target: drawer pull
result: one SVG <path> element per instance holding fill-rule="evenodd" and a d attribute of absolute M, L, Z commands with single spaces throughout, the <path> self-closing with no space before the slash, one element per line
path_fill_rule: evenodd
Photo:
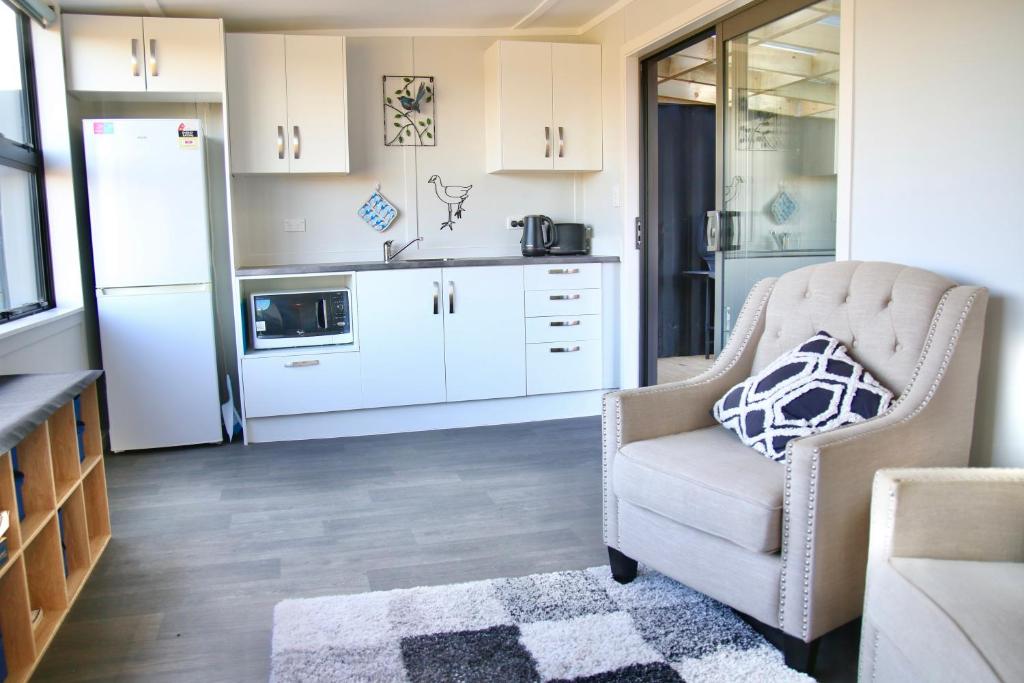
<path fill-rule="evenodd" d="M 305 359 L 307 360 L 290 361 L 285 364 L 285 367 L 290 368 L 307 367 L 316 366 L 320 364 L 320 359 Z"/>
<path fill-rule="evenodd" d="M 579 326 L 582 322 L 579 320 L 572 320 L 568 321 L 552 321 L 548 323 L 552 327 L 560 327 Z"/>
<path fill-rule="evenodd" d="M 571 294 L 567 295 L 550 295 L 549 299 L 553 301 L 568 300 L 577 300 L 581 298 L 581 294 Z"/>
<path fill-rule="evenodd" d="M 552 353 L 569 353 L 581 351 L 579 346 L 574 346 L 572 347 L 552 347 L 548 350 Z"/>
<path fill-rule="evenodd" d="M 548 274 L 556 275 L 561 274 L 579 274 L 580 271 L 579 268 L 554 268 L 548 270 Z"/>

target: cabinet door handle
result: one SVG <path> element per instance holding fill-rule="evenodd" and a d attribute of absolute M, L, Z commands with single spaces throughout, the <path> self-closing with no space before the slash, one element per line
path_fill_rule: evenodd
<path fill-rule="evenodd" d="M 290 368 L 309 367 L 316 366 L 320 364 L 320 359 L 305 359 L 307 360 L 290 361 L 284 364 L 286 368 Z"/>
<path fill-rule="evenodd" d="M 434 285 L 433 306 L 433 314 L 438 316 L 439 312 L 440 284 L 440 283 L 436 281 L 432 284 Z"/>
<path fill-rule="evenodd" d="M 150 75 L 154 77 L 159 76 L 157 53 L 157 40 L 151 38 L 149 42 L 149 61 Z"/>
<path fill-rule="evenodd" d="M 574 346 L 572 347 L 551 347 L 548 352 L 555 353 L 569 353 L 581 351 L 579 346 Z"/>
<path fill-rule="evenodd" d="M 455 311 L 455 287 L 453 281 L 449 281 L 449 313 L 454 315 Z"/>
<path fill-rule="evenodd" d="M 279 125 L 277 128 L 277 149 L 278 159 L 284 160 L 285 156 L 285 139 L 284 126 Z"/>
<path fill-rule="evenodd" d="M 556 275 L 561 274 L 579 274 L 580 271 L 579 268 L 554 268 L 548 270 L 548 274 Z"/>
<path fill-rule="evenodd" d="M 138 39 L 131 39 L 131 71 L 133 77 L 140 77 L 140 69 L 138 53 L 139 43 Z"/>
<path fill-rule="evenodd" d="M 549 126 L 545 126 L 544 130 L 545 138 L 545 158 L 550 158 L 551 154 L 551 131 Z"/>
<path fill-rule="evenodd" d="M 558 127 L 559 149 L 558 155 L 562 159 L 565 155 L 564 127 L 560 126 Z"/>
<path fill-rule="evenodd" d="M 568 300 L 576 300 L 580 299 L 581 295 L 579 294 L 568 294 L 566 295 L 550 295 L 549 298 L 551 301 Z"/>
<path fill-rule="evenodd" d="M 581 324 L 581 320 L 571 320 L 567 321 L 552 321 L 548 324 L 552 327 L 565 327 L 578 326 Z"/>
<path fill-rule="evenodd" d="M 292 142 L 293 148 L 292 153 L 294 159 L 300 159 L 301 151 L 301 142 L 300 129 L 298 125 L 293 125 L 293 131 Z"/>

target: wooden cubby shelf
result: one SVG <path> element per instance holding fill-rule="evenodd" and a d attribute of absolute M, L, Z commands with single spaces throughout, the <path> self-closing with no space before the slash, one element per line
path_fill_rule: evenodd
<path fill-rule="evenodd" d="M 20 683 L 29 679 L 89 577 L 111 537 L 109 513 L 95 373 L 69 373 L 69 386 L 84 386 L 79 395 L 78 415 L 71 399 L 52 412 L 9 451 L 0 453 L 0 509 L 9 511 L 11 524 L 6 536 L 8 559 L 0 568 L 0 631 L 8 674 L 2 683 Z M 15 465 L 23 475 L 21 491 L 25 517 L 19 519 Z M 80 421 L 84 426 L 81 437 L 84 450 L 79 450 Z"/>

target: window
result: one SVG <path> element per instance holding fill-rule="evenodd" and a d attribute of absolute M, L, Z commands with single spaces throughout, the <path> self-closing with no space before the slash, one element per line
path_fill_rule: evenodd
<path fill-rule="evenodd" d="M 0 4 L 0 324 L 51 308 L 53 303 L 46 224 L 42 158 L 39 142 L 29 19 L 4 4 Z"/>

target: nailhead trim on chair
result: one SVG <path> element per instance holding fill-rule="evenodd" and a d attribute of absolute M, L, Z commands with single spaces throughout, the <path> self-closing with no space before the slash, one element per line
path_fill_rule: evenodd
<path fill-rule="evenodd" d="M 867 434 L 873 434 L 905 423 L 922 412 L 934 396 L 942 380 L 954 353 L 965 322 L 978 295 L 973 293 L 966 301 L 951 336 L 935 379 L 920 404 L 909 414 L 895 423 L 832 442 L 829 447 L 855 440 Z M 785 615 L 788 544 L 791 517 L 790 495 L 792 475 L 792 451 L 795 439 L 786 444 L 786 480 L 784 494 L 784 516 L 781 555 L 782 568 L 780 580 L 779 628 L 784 630 Z M 912 388 L 919 377 L 928 352 L 931 348 L 939 320 L 952 290 L 948 290 L 940 299 L 920 356 L 907 387 L 886 414 L 892 413 L 898 406 L 907 401 Z M 814 519 L 810 514 L 806 536 L 803 581 L 803 602 L 801 635 L 805 640 L 809 631 L 809 619 L 811 550 L 813 546 Z M 817 483 L 817 470 L 820 458 L 820 449 L 815 447 L 811 462 L 811 474 L 809 496 L 809 512 L 813 513 Z"/>

